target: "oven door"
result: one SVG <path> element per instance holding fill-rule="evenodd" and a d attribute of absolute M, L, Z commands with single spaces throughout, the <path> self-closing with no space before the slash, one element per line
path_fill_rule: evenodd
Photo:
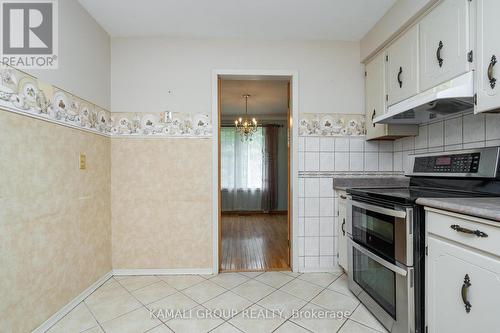
<path fill-rule="evenodd" d="M 362 245 L 386 260 L 394 264 L 398 262 L 406 266 L 413 266 L 413 209 L 404 207 L 392 209 L 363 202 L 352 200 L 348 200 L 347 222 L 347 232 L 352 239 L 357 243 Z"/>
<path fill-rule="evenodd" d="M 349 288 L 359 299 L 377 318 L 390 332 L 405 332 L 415 332 L 414 281 L 413 268 L 405 267 L 393 264 L 374 254 L 348 237 L 348 280 Z"/>

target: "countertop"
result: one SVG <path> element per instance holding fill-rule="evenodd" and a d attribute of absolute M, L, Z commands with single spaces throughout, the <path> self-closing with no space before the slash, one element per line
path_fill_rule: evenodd
<path fill-rule="evenodd" d="M 340 190 L 344 190 L 347 188 L 366 188 L 399 187 L 409 187 L 409 177 L 399 176 L 342 176 L 338 177 L 333 177 L 333 185 L 334 189 Z"/>
<path fill-rule="evenodd" d="M 496 221 L 500 222 L 500 197 L 495 198 L 420 198 L 416 200 L 417 204 L 462 214 Z"/>

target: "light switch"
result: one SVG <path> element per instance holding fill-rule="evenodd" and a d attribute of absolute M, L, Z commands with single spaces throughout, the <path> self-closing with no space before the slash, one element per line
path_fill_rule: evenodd
<path fill-rule="evenodd" d="M 86 168 L 86 155 L 84 154 L 80 154 L 79 161 L 79 167 L 81 170 L 85 170 Z"/>

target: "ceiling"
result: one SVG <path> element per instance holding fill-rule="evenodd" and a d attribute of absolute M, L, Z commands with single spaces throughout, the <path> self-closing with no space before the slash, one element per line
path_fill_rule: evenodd
<path fill-rule="evenodd" d="M 221 116 L 224 118 L 245 115 L 245 99 L 241 96 L 244 94 L 250 94 L 248 101 L 248 114 L 260 118 L 286 118 L 288 102 L 287 93 L 287 85 L 288 81 L 282 80 L 223 80 L 221 86 Z"/>
<path fill-rule="evenodd" d="M 163 35 L 189 37 L 211 37 L 224 38 L 237 37 L 263 39 L 330 40 L 359 41 L 397 0 L 259 0 L 255 1 L 239 0 L 78 0 L 87 10 L 112 37 L 141 36 L 158 36 Z"/>

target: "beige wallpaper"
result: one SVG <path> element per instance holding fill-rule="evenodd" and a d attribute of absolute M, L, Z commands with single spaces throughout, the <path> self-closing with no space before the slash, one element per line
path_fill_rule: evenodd
<path fill-rule="evenodd" d="M 1 330 L 7 332 L 27 332 L 34 329 L 105 274 L 111 270 L 110 182 L 110 138 L 0 110 L 0 294 Z M 80 170 L 78 160 L 80 152 L 86 153 L 87 170 Z"/>
<path fill-rule="evenodd" d="M 212 201 L 212 171 L 211 140 L 201 139 L 141 139 L 111 138 L 111 162 L 112 168 L 111 191 L 112 229 L 112 253 L 114 269 L 169 268 L 210 268 L 212 264 L 212 227 L 211 223 Z"/>

